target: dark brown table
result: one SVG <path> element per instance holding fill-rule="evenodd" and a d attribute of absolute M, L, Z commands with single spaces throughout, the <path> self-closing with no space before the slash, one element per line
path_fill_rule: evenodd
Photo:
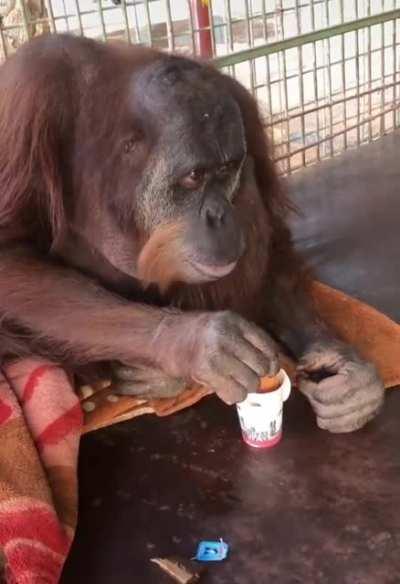
<path fill-rule="evenodd" d="M 210 566 L 204 584 L 296 584 L 398 584 L 400 580 L 400 452 L 399 443 L 400 391 L 389 394 L 384 414 L 364 430 L 352 435 L 331 435 L 318 429 L 308 405 L 300 395 L 293 395 L 286 408 L 284 440 L 272 450 L 257 451 L 242 443 L 235 411 L 212 398 L 189 410 L 165 419 L 146 417 L 95 433 L 83 439 L 81 455 L 81 506 L 79 527 L 73 550 L 65 571 L 64 583 L 111 584 L 154 584 L 171 582 L 149 562 L 150 557 L 176 554 L 191 558 L 200 539 L 224 538 L 231 546 L 230 559 Z"/>

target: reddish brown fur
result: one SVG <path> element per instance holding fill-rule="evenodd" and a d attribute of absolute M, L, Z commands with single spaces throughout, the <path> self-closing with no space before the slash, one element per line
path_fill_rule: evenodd
<path fill-rule="evenodd" d="M 71 183 L 71 168 L 92 169 L 90 181 L 82 186 L 83 197 L 95 201 L 104 185 L 100 183 L 96 153 L 101 153 L 101 139 L 106 127 L 101 125 L 93 138 L 94 150 L 88 155 L 78 153 L 75 137 L 87 131 L 87 119 L 100 120 L 115 113 L 114 106 L 122 97 L 110 81 L 116 68 L 123 72 L 126 63 L 140 65 L 159 57 L 156 51 L 98 45 L 99 59 L 104 65 L 107 75 L 100 80 L 95 65 L 85 65 L 84 46 L 92 41 L 82 40 L 65 50 L 61 40 L 40 61 L 33 56 L 42 50 L 40 40 L 32 42 L 23 58 L 11 59 L 0 71 L 0 293 L 0 311 L 3 320 L 1 353 L 5 356 L 38 352 L 74 365 L 113 358 L 131 362 L 137 359 L 151 361 L 155 334 L 159 351 L 176 342 L 176 329 L 172 325 L 161 341 L 158 332 L 161 323 L 170 318 L 170 312 L 132 303 L 106 289 L 119 290 L 110 271 L 109 283 L 94 259 L 90 267 L 91 275 L 102 279 L 103 285 L 61 264 L 49 254 L 66 235 L 66 226 L 72 201 L 80 210 L 76 185 Z M 303 268 L 294 251 L 283 219 L 290 205 L 278 181 L 271 159 L 265 131 L 254 100 L 244 88 L 231 78 L 225 76 L 224 84 L 240 106 L 245 128 L 249 156 L 254 160 L 256 182 L 251 189 L 237 195 L 236 205 L 243 220 L 248 244 L 247 251 L 232 274 L 219 282 L 189 287 L 179 284 L 167 291 L 159 302 L 186 309 L 197 308 L 212 310 L 230 308 L 266 326 L 294 352 L 301 352 L 305 343 L 320 337 L 322 328 L 315 317 L 309 302 Z M 157 280 L 163 289 L 179 271 L 179 266 L 171 268 L 170 262 L 179 251 L 180 227 L 170 226 L 159 232 L 144 248 L 139 258 L 139 273 L 145 281 Z M 85 86 L 70 84 L 71 68 L 79 64 L 85 72 Z M 94 93 L 87 110 L 79 111 L 81 97 Z M 115 201 L 121 216 L 129 215 L 132 210 Z M 83 226 L 91 206 L 86 203 L 81 210 Z M 120 178 L 112 174 L 112 157 L 108 176 L 111 184 Z M 104 206 L 100 205 L 91 212 L 104 216 Z M 265 234 L 271 234 L 270 243 L 262 244 Z M 64 52 L 69 56 L 60 61 L 55 55 Z M 77 265 L 64 256 L 64 262 Z"/>

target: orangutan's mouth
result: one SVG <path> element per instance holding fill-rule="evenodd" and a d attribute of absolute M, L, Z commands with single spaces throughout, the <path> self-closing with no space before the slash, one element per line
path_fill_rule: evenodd
<path fill-rule="evenodd" d="M 200 275 L 209 279 L 218 279 L 223 277 L 227 275 L 233 271 L 237 264 L 237 261 L 231 262 L 227 264 L 221 265 L 206 264 L 195 261 L 191 261 L 192 266 Z"/>

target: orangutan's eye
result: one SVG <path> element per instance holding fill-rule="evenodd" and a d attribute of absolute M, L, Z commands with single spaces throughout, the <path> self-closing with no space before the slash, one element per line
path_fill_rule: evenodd
<path fill-rule="evenodd" d="M 184 187 L 188 189 L 193 190 L 200 188 L 204 182 L 205 178 L 205 174 L 206 174 L 204 169 L 198 168 L 200 169 L 194 169 L 187 175 L 181 179 L 180 184 Z"/>
<path fill-rule="evenodd" d="M 124 142 L 124 152 L 128 154 L 134 150 L 136 145 L 136 140 L 132 138 Z"/>
<path fill-rule="evenodd" d="M 218 178 L 223 178 L 227 177 L 231 175 L 239 169 L 240 163 L 236 161 L 231 161 L 227 162 L 222 165 L 217 169 L 216 174 Z"/>

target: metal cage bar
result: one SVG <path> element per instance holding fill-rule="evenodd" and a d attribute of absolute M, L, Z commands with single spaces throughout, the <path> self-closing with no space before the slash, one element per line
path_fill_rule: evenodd
<path fill-rule="evenodd" d="M 28 0 L 0 0 L 0 60 L 7 57 L 29 38 L 47 31 L 69 31 L 75 34 L 108 40 L 119 39 L 214 60 L 216 66 L 241 81 L 255 96 L 265 117 L 265 126 L 274 146 L 275 158 L 282 173 L 289 173 L 380 137 L 400 126 L 400 0 Z"/>

